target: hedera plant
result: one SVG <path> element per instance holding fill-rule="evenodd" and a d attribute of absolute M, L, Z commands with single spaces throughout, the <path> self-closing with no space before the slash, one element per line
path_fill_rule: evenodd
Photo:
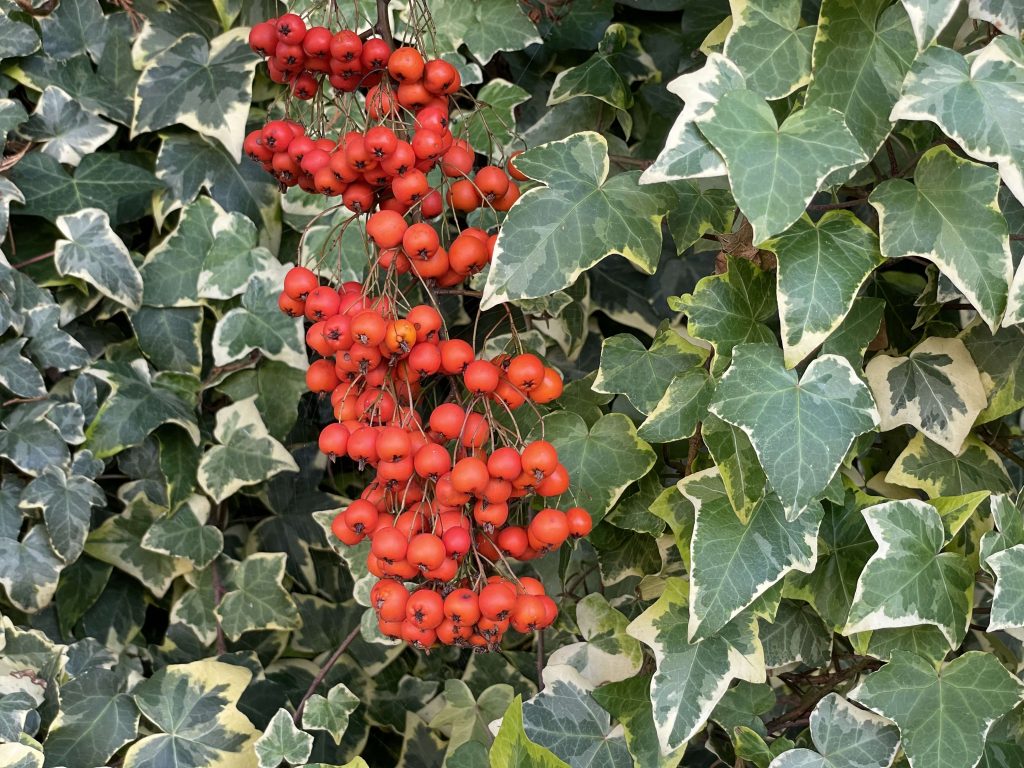
<path fill-rule="evenodd" d="M 1024 522 L 1021 503 L 1024 384 L 1024 8 L 996 0 L 354 0 L 0 0 L 0 765 L 21 767 L 478 766 L 957 768 L 1023 765 Z M 461 445 L 469 411 L 516 449 L 550 443 L 570 490 L 539 500 L 528 482 L 510 508 L 529 550 L 551 553 L 520 563 L 475 537 L 452 576 L 427 542 L 407 573 L 353 525 L 372 516 L 360 497 L 382 467 L 348 446 L 356 427 L 378 428 L 379 398 L 349 407 L 325 394 L 344 375 L 312 328 L 336 312 L 304 320 L 311 292 L 331 287 L 369 297 L 384 328 L 383 382 L 423 343 L 452 339 L 449 378 L 432 373 L 433 351 L 421 352 L 422 390 L 395 404 L 433 429 L 415 448 Z M 452 620 L 445 644 L 380 621 L 381 591 L 406 590 L 395 575 L 442 596 L 494 573 L 549 596 L 500 631 L 471 642 Z M 357 150 L 382 125 L 411 146 L 423 180 L 404 169 L 374 180 Z M 266 64 L 254 50 L 277 44 L 277 20 L 289 12 L 331 33 Z M 594 528 L 579 540 L 528 530 L 541 509 L 585 508 Z M 301 128 L 321 166 L 266 149 L 288 120 Z M 376 38 L 364 67 L 343 67 L 347 47 Z M 453 398 L 463 412 L 454 434 L 433 407 Z M 481 496 L 475 465 L 460 474 L 462 491 Z M 438 339 L 417 338 L 415 325 L 439 317 Z M 483 503 L 470 526 L 502 528 Z M 560 397 L 528 396 L 537 375 Z M 437 473 L 423 454 L 427 506 Z M 403 44 L 445 76 L 430 80 Z M 411 458 L 391 432 L 392 464 Z M 360 319 L 364 342 L 380 331 L 374 318 Z M 442 515 L 477 506 L 454 496 Z"/>

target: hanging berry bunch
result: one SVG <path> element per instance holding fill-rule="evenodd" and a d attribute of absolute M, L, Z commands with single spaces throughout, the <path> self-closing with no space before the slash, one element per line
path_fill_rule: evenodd
<path fill-rule="evenodd" d="M 294 99 L 315 101 L 312 114 L 324 116 L 324 103 L 361 105 L 358 127 L 331 135 L 325 121 L 273 120 L 247 136 L 244 150 L 283 185 L 342 199 L 327 210 L 349 209 L 351 216 L 340 227 L 365 217 L 366 246 L 373 251 L 363 282 L 340 282 L 344 253 L 324 253 L 318 263 L 291 269 L 279 299 L 280 310 L 309 321 L 306 343 L 314 355 L 307 371 L 307 388 L 330 402 L 336 420 L 323 428 L 318 446 L 333 461 L 349 461 L 369 477 L 361 496 L 340 512 L 332 522 L 333 535 L 350 547 L 370 539 L 367 567 L 379 580 L 370 593 L 382 633 L 427 650 L 437 643 L 485 650 L 497 649 L 505 633 L 548 628 L 557 616 L 556 602 L 516 564 L 558 550 L 567 539 L 588 535 L 592 524 L 586 509 L 556 502 L 570 491 L 570 479 L 553 445 L 543 439 L 527 440 L 517 422 L 517 411 L 528 408 L 535 422 L 540 409 L 562 395 L 562 377 L 537 356 L 523 351 L 509 312 L 510 349 L 490 358 L 479 355 L 471 342 L 450 336 L 436 295 L 452 290 L 488 265 L 497 238 L 497 212 L 508 211 L 521 192 L 517 183 L 526 179 L 513 165 L 514 154 L 499 166 L 480 163 L 470 142 L 451 133 L 448 110 L 460 99 L 473 98 L 462 89 L 457 69 L 441 59 L 426 59 L 417 46 L 393 46 L 383 38 L 344 29 L 335 33 L 291 13 L 252 28 L 249 45 L 266 58 L 271 79 L 290 86 L 286 111 Z M 466 225 L 465 217 L 480 207 L 492 211 L 495 231 Z"/>

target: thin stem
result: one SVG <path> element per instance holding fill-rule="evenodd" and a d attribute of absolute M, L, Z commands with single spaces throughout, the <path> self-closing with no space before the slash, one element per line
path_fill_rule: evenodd
<path fill-rule="evenodd" d="M 810 209 L 824 211 L 851 208 L 864 204 L 869 199 L 865 197 L 846 201 L 824 204 L 812 204 L 807 207 Z"/>
<path fill-rule="evenodd" d="M 14 265 L 13 268 L 18 269 L 37 263 L 44 261 L 54 256 L 55 251 L 51 250 L 51 251 L 41 254 Z"/>
<path fill-rule="evenodd" d="M 394 40 L 390 24 L 390 19 L 388 7 L 391 0 L 376 0 L 377 17 L 376 30 L 393 50 L 394 47 Z"/>
<path fill-rule="evenodd" d="M 214 604 L 215 608 L 218 606 L 225 592 L 221 580 L 216 558 L 211 564 L 212 587 L 214 594 Z M 216 642 L 215 646 L 218 654 L 225 654 L 227 651 L 225 639 L 220 619 L 215 612 L 216 628 Z"/>
<path fill-rule="evenodd" d="M 325 662 L 313 680 L 300 701 L 293 716 L 293 723 L 297 726 L 300 721 L 307 701 L 311 697 L 335 664 L 346 651 L 359 634 L 360 627 L 358 623 L 349 634 L 345 637 L 337 648 Z"/>
<path fill-rule="evenodd" d="M 538 693 L 544 689 L 543 674 L 542 675 L 545 664 L 545 654 L 543 634 L 543 630 L 539 630 L 535 632 L 536 640 L 536 648 L 537 652 L 536 659 Z"/>

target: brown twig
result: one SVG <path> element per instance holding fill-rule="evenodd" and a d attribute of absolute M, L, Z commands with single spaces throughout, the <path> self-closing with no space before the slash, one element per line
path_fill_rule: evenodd
<path fill-rule="evenodd" d="M 543 635 L 543 629 L 536 631 L 536 665 L 538 692 L 544 690 L 543 671 L 545 664 L 545 653 Z"/>
<path fill-rule="evenodd" d="M 298 726 L 306 703 L 335 664 L 346 651 L 359 634 L 361 627 L 357 624 L 349 634 L 345 637 L 337 648 L 325 662 L 313 680 L 300 701 L 293 716 L 293 723 Z"/>
<path fill-rule="evenodd" d="M 394 48 L 394 39 L 390 23 L 390 17 L 388 7 L 391 0 L 376 0 L 377 20 L 375 26 L 376 30 L 392 49 Z"/>
<path fill-rule="evenodd" d="M 686 465 L 683 471 L 683 478 L 693 473 L 693 466 L 698 456 L 702 439 L 702 425 L 698 422 L 694 433 L 689 440 L 688 452 Z"/>
<path fill-rule="evenodd" d="M 825 204 L 812 204 L 807 207 L 812 210 L 824 211 L 851 208 L 866 203 L 869 199 L 865 197 L 852 200 Z"/>
<path fill-rule="evenodd" d="M 212 385 L 221 375 L 248 368 L 256 364 L 264 357 L 260 350 L 254 350 L 241 360 L 212 368 L 206 378 L 202 383 L 202 389 L 205 389 Z"/>
<path fill-rule="evenodd" d="M 41 254 L 14 265 L 13 268 L 20 269 L 26 266 L 44 261 L 54 256 L 55 251 L 51 250 L 51 251 Z"/>
<path fill-rule="evenodd" d="M 631 157 L 627 155 L 615 154 L 609 153 L 608 157 L 611 162 L 624 167 L 631 167 L 645 169 L 649 167 L 653 164 L 654 160 Z"/>
<path fill-rule="evenodd" d="M 211 570 L 212 584 L 214 595 L 214 608 L 218 607 L 225 593 L 223 585 L 220 578 L 219 569 L 215 558 L 211 563 Z M 218 654 L 223 654 L 227 652 L 226 643 L 220 619 L 215 612 L 216 634 L 216 642 L 215 646 Z"/>
<path fill-rule="evenodd" d="M 465 296 L 479 298 L 483 295 L 481 291 L 470 290 L 466 289 L 434 289 L 433 292 L 436 295 L 450 295 Z"/>

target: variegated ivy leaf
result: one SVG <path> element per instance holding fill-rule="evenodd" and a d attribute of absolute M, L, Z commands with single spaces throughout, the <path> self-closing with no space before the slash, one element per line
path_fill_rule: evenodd
<path fill-rule="evenodd" d="M 258 245 L 259 233 L 252 221 L 242 214 L 231 211 L 224 220 L 218 218 L 212 230 L 213 240 L 205 254 L 197 281 L 198 296 L 202 299 L 226 300 L 243 293 L 253 277 L 258 274 L 278 268 L 277 258 L 266 248 Z"/>
<path fill-rule="evenodd" d="M 498 51 L 519 51 L 533 44 L 543 42 L 534 24 L 515 0 L 476 0 L 470 3 L 459 0 L 438 0 L 431 5 L 430 13 L 438 39 L 439 50 L 454 51 L 464 44 L 481 64 L 487 64 Z"/>
<path fill-rule="evenodd" d="M 482 151 L 489 149 L 488 155 L 492 157 L 500 156 L 506 147 L 514 141 L 516 127 L 515 108 L 531 98 L 529 92 L 519 86 L 500 78 L 488 80 L 477 93 L 477 108 L 471 112 L 454 115 L 452 123 L 467 126 L 469 142 Z"/>
<path fill-rule="evenodd" d="M 173 371 L 199 376 L 202 369 L 202 328 L 204 316 L 202 307 L 157 307 L 143 306 L 129 318 L 141 351 L 158 370 Z"/>
<path fill-rule="evenodd" d="M 785 369 L 781 350 L 768 344 L 748 344 L 735 348 L 732 364 L 718 385 L 710 409 L 718 417 L 742 429 L 750 439 L 772 487 L 781 500 L 789 519 L 795 518 L 829 483 L 856 437 L 877 427 L 879 419 L 870 391 L 846 359 L 826 354 L 813 360 L 802 375 Z"/>
<path fill-rule="evenodd" d="M 214 437 L 218 444 L 211 447 L 203 454 L 198 470 L 199 483 L 215 501 L 219 502 L 246 486 L 263 481 L 283 471 L 298 472 L 298 465 L 283 445 L 269 435 L 255 405 L 255 396 L 217 410 Z"/>
<path fill-rule="evenodd" d="M 802 748 L 790 750 L 781 754 L 772 761 L 769 768 L 888 768 L 894 760 L 900 742 L 899 731 L 890 721 L 856 707 L 836 693 L 830 693 L 819 702 L 811 714 L 809 724 L 812 739 L 817 752 Z"/>
<path fill-rule="evenodd" d="M 951 453 L 959 452 L 979 414 L 986 405 L 986 395 L 978 370 L 961 340 L 930 336 L 905 357 L 877 355 L 868 364 L 865 374 L 880 412 L 880 431 L 887 431 L 904 424 L 911 425 Z"/>
<path fill-rule="evenodd" d="M 600 366 L 592 386 L 593 391 L 608 394 L 624 394 L 636 409 L 648 415 L 664 396 L 672 379 L 684 370 L 701 365 L 708 356 L 707 350 L 694 346 L 666 324 L 659 329 L 648 350 L 634 335 L 628 333 L 607 337 L 603 340 Z"/>
<path fill-rule="evenodd" d="M 947 27 L 962 4 L 961 0 L 901 0 L 913 27 L 914 34 L 916 38 L 918 50 L 923 51 L 935 42 L 942 31 Z"/>
<path fill-rule="evenodd" d="M 677 252 L 681 255 L 695 244 L 706 232 L 717 232 L 722 233 L 731 231 L 735 206 L 730 190 L 714 188 L 704 189 L 695 182 L 687 181 L 680 181 L 672 185 L 677 197 L 677 204 L 669 213 L 668 224 Z"/>
<path fill-rule="evenodd" d="M 662 754 L 654 721 L 650 693 L 651 675 L 637 675 L 621 682 L 610 683 L 592 692 L 591 696 L 622 725 L 627 746 L 637 768 L 676 768 L 682 761 L 685 745 L 666 754 Z"/>
<path fill-rule="evenodd" d="M 679 76 L 666 87 L 686 103 L 670 130 L 663 148 L 653 164 L 643 172 L 639 183 L 646 184 L 676 180 L 723 176 L 727 173 L 724 161 L 699 130 L 695 121 L 707 113 L 726 92 L 744 87 L 743 75 L 734 63 L 720 53 L 711 53 L 702 68 Z"/>
<path fill-rule="evenodd" d="M 839 111 L 818 105 L 808 106 L 791 114 L 780 125 L 767 102 L 751 90 L 740 89 L 727 92 L 699 122 L 700 130 L 724 158 L 728 170 L 733 196 L 753 227 L 753 243 L 758 244 L 786 229 L 797 220 L 830 173 L 868 159 L 847 127 Z"/>
<path fill-rule="evenodd" d="M 787 368 L 799 363 L 835 331 L 851 308 L 860 288 L 871 273 L 883 261 L 875 233 L 849 211 L 829 211 L 815 223 L 805 214 L 786 231 L 764 243 L 763 247 L 776 253 L 778 260 L 777 290 L 784 357 Z"/>
<path fill-rule="evenodd" d="M 702 437 L 721 474 L 725 489 L 735 512 L 740 521 L 746 523 L 757 502 L 763 498 L 768 481 L 746 433 L 709 412 L 705 415 L 702 427 Z"/>
<path fill-rule="evenodd" d="M 997 553 L 1020 544 L 1024 544 L 1024 517 L 1009 495 L 1003 494 L 997 494 L 990 497 L 989 511 L 994 525 L 994 530 L 990 530 L 983 534 L 980 540 L 980 564 L 991 572 L 987 565 L 987 560 Z"/>
<path fill-rule="evenodd" d="M 533 431 L 534 440 L 542 435 L 556 447 L 560 461 L 565 467 L 572 482 L 580 490 L 574 501 L 587 509 L 597 525 L 629 485 L 645 475 L 655 463 L 656 457 L 652 447 L 637 437 L 635 424 L 623 413 L 605 414 L 589 427 L 582 417 L 570 411 L 560 411 L 547 415 L 543 421 L 543 433 L 540 425 Z"/>
<path fill-rule="evenodd" d="M 19 505 L 22 509 L 41 509 L 51 545 L 56 553 L 68 564 L 74 562 L 80 555 L 89 532 L 92 506 L 104 506 L 106 500 L 102 489 L 91 479 L 76 475 L 70 475 L 58 467 L 49 466 L 24 489 Z"/>
<path fill-rule="evenodd" d="M 0 59 L 27 56 L 40 48 L 40 39 L 35 29 L 25 16 L 17 17 L 10 13 L 20 10 L 13 0 L 1 0 L 0 5 Z"/>
<path fill-rule="evenodd" d="M 295 765 L 306 762 L 311 753 L 313 745 L 313 736 L 297 728 L 287 710 L 282 708 L 276 713 L 261 736 L 257 739 L 254 745 L 259 768 L 275 768 L 283 762 L 289 765 Z"/>
<path fill-rule="evenodd" d="M 1024 407 L 1024 327 L 1017 325 L 999 328 L 994 334 L 979 320 L 971 325 L 959 335 L 980 373 L 987 399 L 987 406 L 978 417 L 978 423 L 987 423 Z"/>
<path fill-rule="evenodd" d="M 703 420 L 707 413 L 707 407 L 714 392 L 714 381 L 704 367 L 694 367 L 674 377 L 669 384 L 662 397 L 650 412 L 648 417 L 638 429 L 638 436 L 645 440 L 655 443 L 664 443 L 686 439 L 694 434 L 697 424 Z"/>
<path fill-rule="evenodd" d="M 41 17 L 39 22 L 44 52 L 56 60 L 65 60 L 79 54 L 90 53 L 96 60 L 102 54 L 107 37 L 104 27 L 104 13 L 97 0 L 80 0 L 74 3 L 60 4 L 50 13 Z"/>
<path fill-rule="evenodd" d="M 995 170 L 959 157 L 944 145 L 928 150 L 915 167 L 914 184 L 902 179 L 890 179 L 879 185 L 870 195 L 870 202 L 879 214 L 882 254 L 888 258 L 915 256 L 930 259 L 974 306 L 992 329 L 997 328 L 1006 308 L 1013 268 L 1006 222 L 998 206 L 999 175 Z"/>
<path fill-rule="evenodd" d="M 558 73 L 549 93 L 547 104 L 552 106 L 576 97 L 592 97 L 620 110 L 626 110 L 633 106 L 634 98 L 629 83 L 648 74 L 650 70 L 641 63 L 637 54 L 643 55 L 639 28 L 614 22 L 607 27 L 595 53 L 580 65 L 563 70 Z"/>
<path fill-rule="evenodd" d="M 643 655 L 639 642 L 625 632 L 629 621 L 624 615 L 610 605 L 602 595 L 595 593 L 587 595 L 576 604 L 576 622 L 584 641 L 561 646 L 548 657 L 547 666 L 567 665 L 577 671 L 589 690 L 609 682 L 624 680 L 640 671 Z"/>
<path fill-rule="evenodd" d="M 970 651 L 947 663 L 936 664 L 911 653 L 895 652 L 887 665 L 868 676 L 850 693 L 850 697 L 895 722 L 900 729 L 903 749 L 912 768 L 962 768 L 976 765 L 983 755 L 985 738 L 995 721 L 1008 712 L 1020 701 L 1024 686 L 1004 668 L 993 654 Z"/>
<path fill-rule="evenodd" d="M 994 25 L 1002 32 L 1012 37 L 1019 38 L 1024 27 L 1024 9 L 1018 0 L 970 0 L 968 5 L 971 18 L 986 20 Z"/>
<path fill-rule="evenodd" d="M 288 592 L 282 585 L 285 569 L 285 555 L 281 553 L 257 553 L 248 556 L 236 566 L 226 587 L 227 591 L 215 610 L 225 633 L 230 639 L 237 639 L 245 632 L 260 629 L 295 629 L 302 624 L 297 607 Z"/>
<path fill-rule="evenodd" d="M 133 698 L 142 713 L 155 727 L 155 732 L 134 743 L 124 756 L 124 768 L 156 768 L 169 765 L 255 765 L 257 761 L 254 745 L 260 733 L 236 706 L 253 674 L 247 668 L 210 659 L 191 663 L 170 665 L 159 670 L 134 689 Z"/>
<path fill-rule="evenodd" d="M 150 526 L 142 540 L 141 546 L 148 550 L 173 557 L 186 559 L 198 568 L 205 568 L 221 553 L 223 546 L 223 535 L 219 529 L 214 526 L 205 524 L 209 514 L 210 504 L 204 496 L 192 495 L 185 504 L 169 515 L 159 518 Z"/>
<path fill-rule="evenodd" d="M 690 546 L 690 585 L 688 639 L 692 642 L 699 642 L 713 636 L 750 604 L 792 570 L 813 571 L 817 552 L 818 530 L 824 512 L 817 502 L 806 508 L 793 522 L 788 521 L 781 502 L 774 494 L 765 497 L 755 505 L 747 522 L 741 522 L 734 511 L 719 470 L 714 467 L 690 475 L 679 482 L 679 490 L 695 508 L 695 519 Z"/>
<path fill-rule="evenodd" d="M 16 407 L 3 417 L 0 432 L 0 455 L 8 459 L 25 473 L 36 476 L 50 466 L 67 466 L 70 462 L 70 454 L 67 442 L 56 423 L 47 417 L 52 407 L 52 402 L 44 401 L 40 403 L 26 403 Z"/>
<path fill-rule="evenodd" d="M 942 496 L 956 496 L 981 491 L 1005 492 L 1013 488 L 1002 461 L 996 452 L 974 435 L 969 436 L 958 454 L 953 454 L 918 433 L 896 459 L 886 475 L 886 480 L 898 486 L 920 489 L 931 498 Z"/>
<path fill-rule="evenodd" d="M 820 667 L 828 661 L 832 647 L 832 629 L 809 603 L 784 598 L 780 603 L 773 622 L 759 618 L 759 635 L 764 649 L 766 666 L 776 668 L 801 662 L 811 667 Z"/>
<path fill-rule="evenodd" d="M 0 344 L 0 385 L 17 396 L 27 398 L 42 397 L 46 395 L 45 383 L 37 367 L 28 359 L 21 354 L 23 347 L 30 341 L 25 338 L 13 338 Z"/>
<path fill-rule="evenodd" d="M 986 561 L 996 580 L 987 632 L 999 630 L 1024 627 L 1024 544 L 1019 544 L 990 555 Z"/>
<path fill-rule="evenodd" d="M 97 150 L 116 134 L 116 127 L 84 108 L 64 91 L 56 86 L 48 86 L 41 96 L 32 115 L 18 132 L 27 139 L 42 144 L 41 151 L 54 157 L 62 163 L 77 166 L 83 157 Z"/>
<path fill-rule="evenodd" d="M 44 525 L 36 524 L 20 540 L 16 538 L 0 537 L 0 559 L 5 565 L 0 571 L 0 582 L 9 601 L 19 610 L 31 613 L 41 610 L 50 604 L 57 589 L 59 575 L 64 564 L 51 547 Z"/>
<path fill-rule="evenodd" d="M 340 745 L 348 726 L 350 716 L 360 704 L 359 698 L 342 683 L 336 683 L 328 692 L 326 697 L 316 693 L 309 697 L 303 710 L 302 727 L 307 730 L 323 730 L 330 734 L 335 743 Z"/>
<path fill-rule="evenodd" d="M 687 642 L 689 617 L 689 583 L 674 576 L 666 581 L 664 591 L 657 601 L 629 625 L 628 632 L 652 649 L 658 669 L 651 683 L 651 697 L 655 727 L 662 753 L 678 749 L 702 728 L 734 678 L 756 683 L 766 680 L 763 652 L 757 636 L 757 620 L 752 614 L 741 614 L 715 635 L 695 644 Z"/>
<path fill-rule="evenodd" d="M 1024 137 L 1019 127 L 1024 120 L 1024 43 L 1007 35 L 997 35 L 988 45 L 965 56 L 948 48 L 933 46 L 919 55 L 904 83 L 902 97 L 892 110 L 891 119 L 924 120 L 933 122 L 973 157 L 981 161 L 998 164 L 999 174 L 1018 200 L 1024 203 Z M 962 209 L 957 218 L 970 220 Z"/>
<path fill-rule="evenodd" d="M 76 213 L 58 217 L 56 224 L 66 239 L 58 239 L 55 244 L 54 264 L 60 274 L 79 277 L 95 287 L 105 296 L 131 309 L 139 309 L 143 296 L 143 284 L 141 275 L 132 260 L 127 248 L 111 227 L 108 215 L 105 211 L 95 208 L 84 208 Z"/>
<path fill-rule="evenodd" d="M 521 695 L 517 695 L 503 716 L 500 728 L 489 751 L 489 763 L 492 768 L 569 768 L 568 764 L 557 757 L 547 749 L 531 741 L 526 735 L 523 728 L 523 704 Z"/>
<path fill-rule="evenodd" d="M 534 148 L 515 159 L 518 170 L 541 183 L 524 193 L 507 215 L 499 233 L 483 293 L 484 310 L 509 300 L 540 297 L 571 285 L 579 275 L 613 253 L 622 254 L 645 273 L 654 273 L 661 253 L 661 222 L 675 201 L 670 187 L 639 187 L 639 172 L 628 172 L 609 177 L 608 141 L 598 133 L 587 131 Z"/>
<path fill-rule="evenodd" d="M 209 41 L 196 34 L 186 34 L 148 62 L 139 79 L 135 94 L 135 106 L 131 130 L 133 136 L 179 123 L 220 142 L 234 159 L 240 156 L 245 130 L 245 123 L 252 96 L 252 82 L 258 58 L 248 47 L 245 29 L 233 29 Z"/>
<path fill-rule="evenodd" d="M 943 634 L 952 649 L 958 646 L 967 630 L 971 605 L 968 591 L 974 584 L 973 574 L 962 554 L 941 551 L 947 541 L 942 521 L 934 506 L 912 499 L 887 502 L 869 507 L 861 512 L 879 548 L 866 565 L 859 579 L 844 634 L 880 629 L 930 624 L 936 626 Z"/>
<path fill-rule="evenodd" d="M 747 88 L 770 100 L 782 98 L 806 84 L 811 75 L 811 50 L 816 31 L 816 26 L 801 26 L 801 0 L 731 0 L 732 27 L 725 42 L 724 53 L 740 70 L 745 77 Z"/>

